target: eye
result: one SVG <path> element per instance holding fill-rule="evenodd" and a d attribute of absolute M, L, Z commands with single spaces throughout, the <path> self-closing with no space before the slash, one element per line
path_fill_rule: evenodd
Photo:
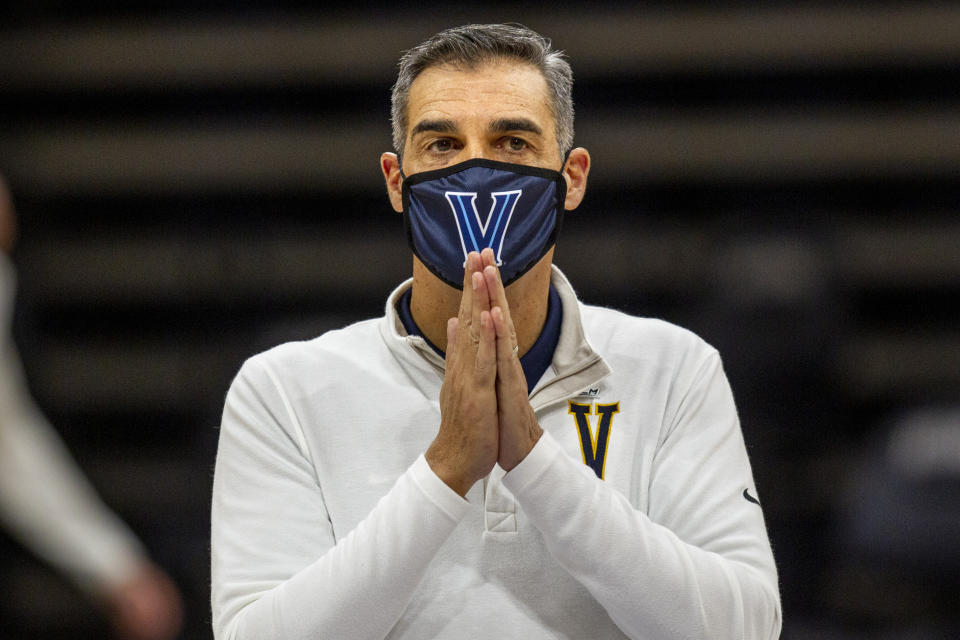
<path fill-rule="evenodd" d="M 428 145 L 428 149 L 433 152 L 440 153 L 444 153 L 454 149 L 454 142 L 448 138 L 441 138 L 432 142 Z"/>
<path fill-rule="evenodd" d="M 527 142 L 521 138 L 517 137 L 511 137 L 507 139 L 507 147 L 512 151 L 518 152 L 525 150 L 528 146 Z"/>
<path fill-rule="evenodd" d="M 526 153 L 534 150 L 529 141 L 523 137 L 515 136 L 504 136 L 497 141 L 497 148 L 502 152 L 514 154 Z"/>

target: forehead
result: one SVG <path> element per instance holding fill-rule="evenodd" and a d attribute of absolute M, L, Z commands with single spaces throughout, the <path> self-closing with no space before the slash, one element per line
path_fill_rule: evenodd
<path fill-rule="evenodd" d="M 408 103 L 408 130 L 418 122 L 427 119 L 452 120 L 458 124 L 466 125 L 473 121 L 483 124 L 500 118 L 525 117 L 538 123 L 545 133 L 552 130 L 554 118 L 551 111 L 548 86 L 540 70 L 528 63 L 506 59 L 497 59 L 469 68 L 461 66 L 443 65 L 429 67 L 420 73 L 411 85 Z"/>

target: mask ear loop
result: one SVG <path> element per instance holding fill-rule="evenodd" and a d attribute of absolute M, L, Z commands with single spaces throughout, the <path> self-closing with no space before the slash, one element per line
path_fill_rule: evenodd
<path fill-rule="evenodd" d="M 564 181 L 564 186 L 563 193 L 566 194 L 566 180 L 564 175 L 564 171 L 571 152 L 572 148 L 566 151 L 564 155 L 563 162 L 560 171 L 560 180 Z M 564 202 L 559 202 L 559 209 L 562 211 L 566 211 Z"/>

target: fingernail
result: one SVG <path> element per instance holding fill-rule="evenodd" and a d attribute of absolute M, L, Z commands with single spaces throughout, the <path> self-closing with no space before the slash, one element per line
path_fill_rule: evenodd
<path fill-rule="evenodd" d="M 472 287 L 475 292 L 479 289 L 479 284 L 481 277 L 479 273 L 475 272 L 472 276 Z"/>

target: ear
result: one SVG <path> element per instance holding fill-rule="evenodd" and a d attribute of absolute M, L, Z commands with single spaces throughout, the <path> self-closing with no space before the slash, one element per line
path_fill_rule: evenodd
<path fill-rule="evenodd" d="M 399 213 L 403 212 L 402 199 L 402 179 L 400 167 L 400 162 L 396 154 L 391 152 L 386 152 L 381 155 L 380 160 L 381 169 L 384 177 L 390 202 L 395 211 Z"/>
<path fill-rule="evenodd" d="M 578 147 L 571 150 L 563 169 L 563 174 L 567 184 L 567 191 L 564 206 L 567 211 L 576 209 L 582 201 L 585 194 L 587 179 L 591 163 L 590 155 L 585 148 Z"/>

